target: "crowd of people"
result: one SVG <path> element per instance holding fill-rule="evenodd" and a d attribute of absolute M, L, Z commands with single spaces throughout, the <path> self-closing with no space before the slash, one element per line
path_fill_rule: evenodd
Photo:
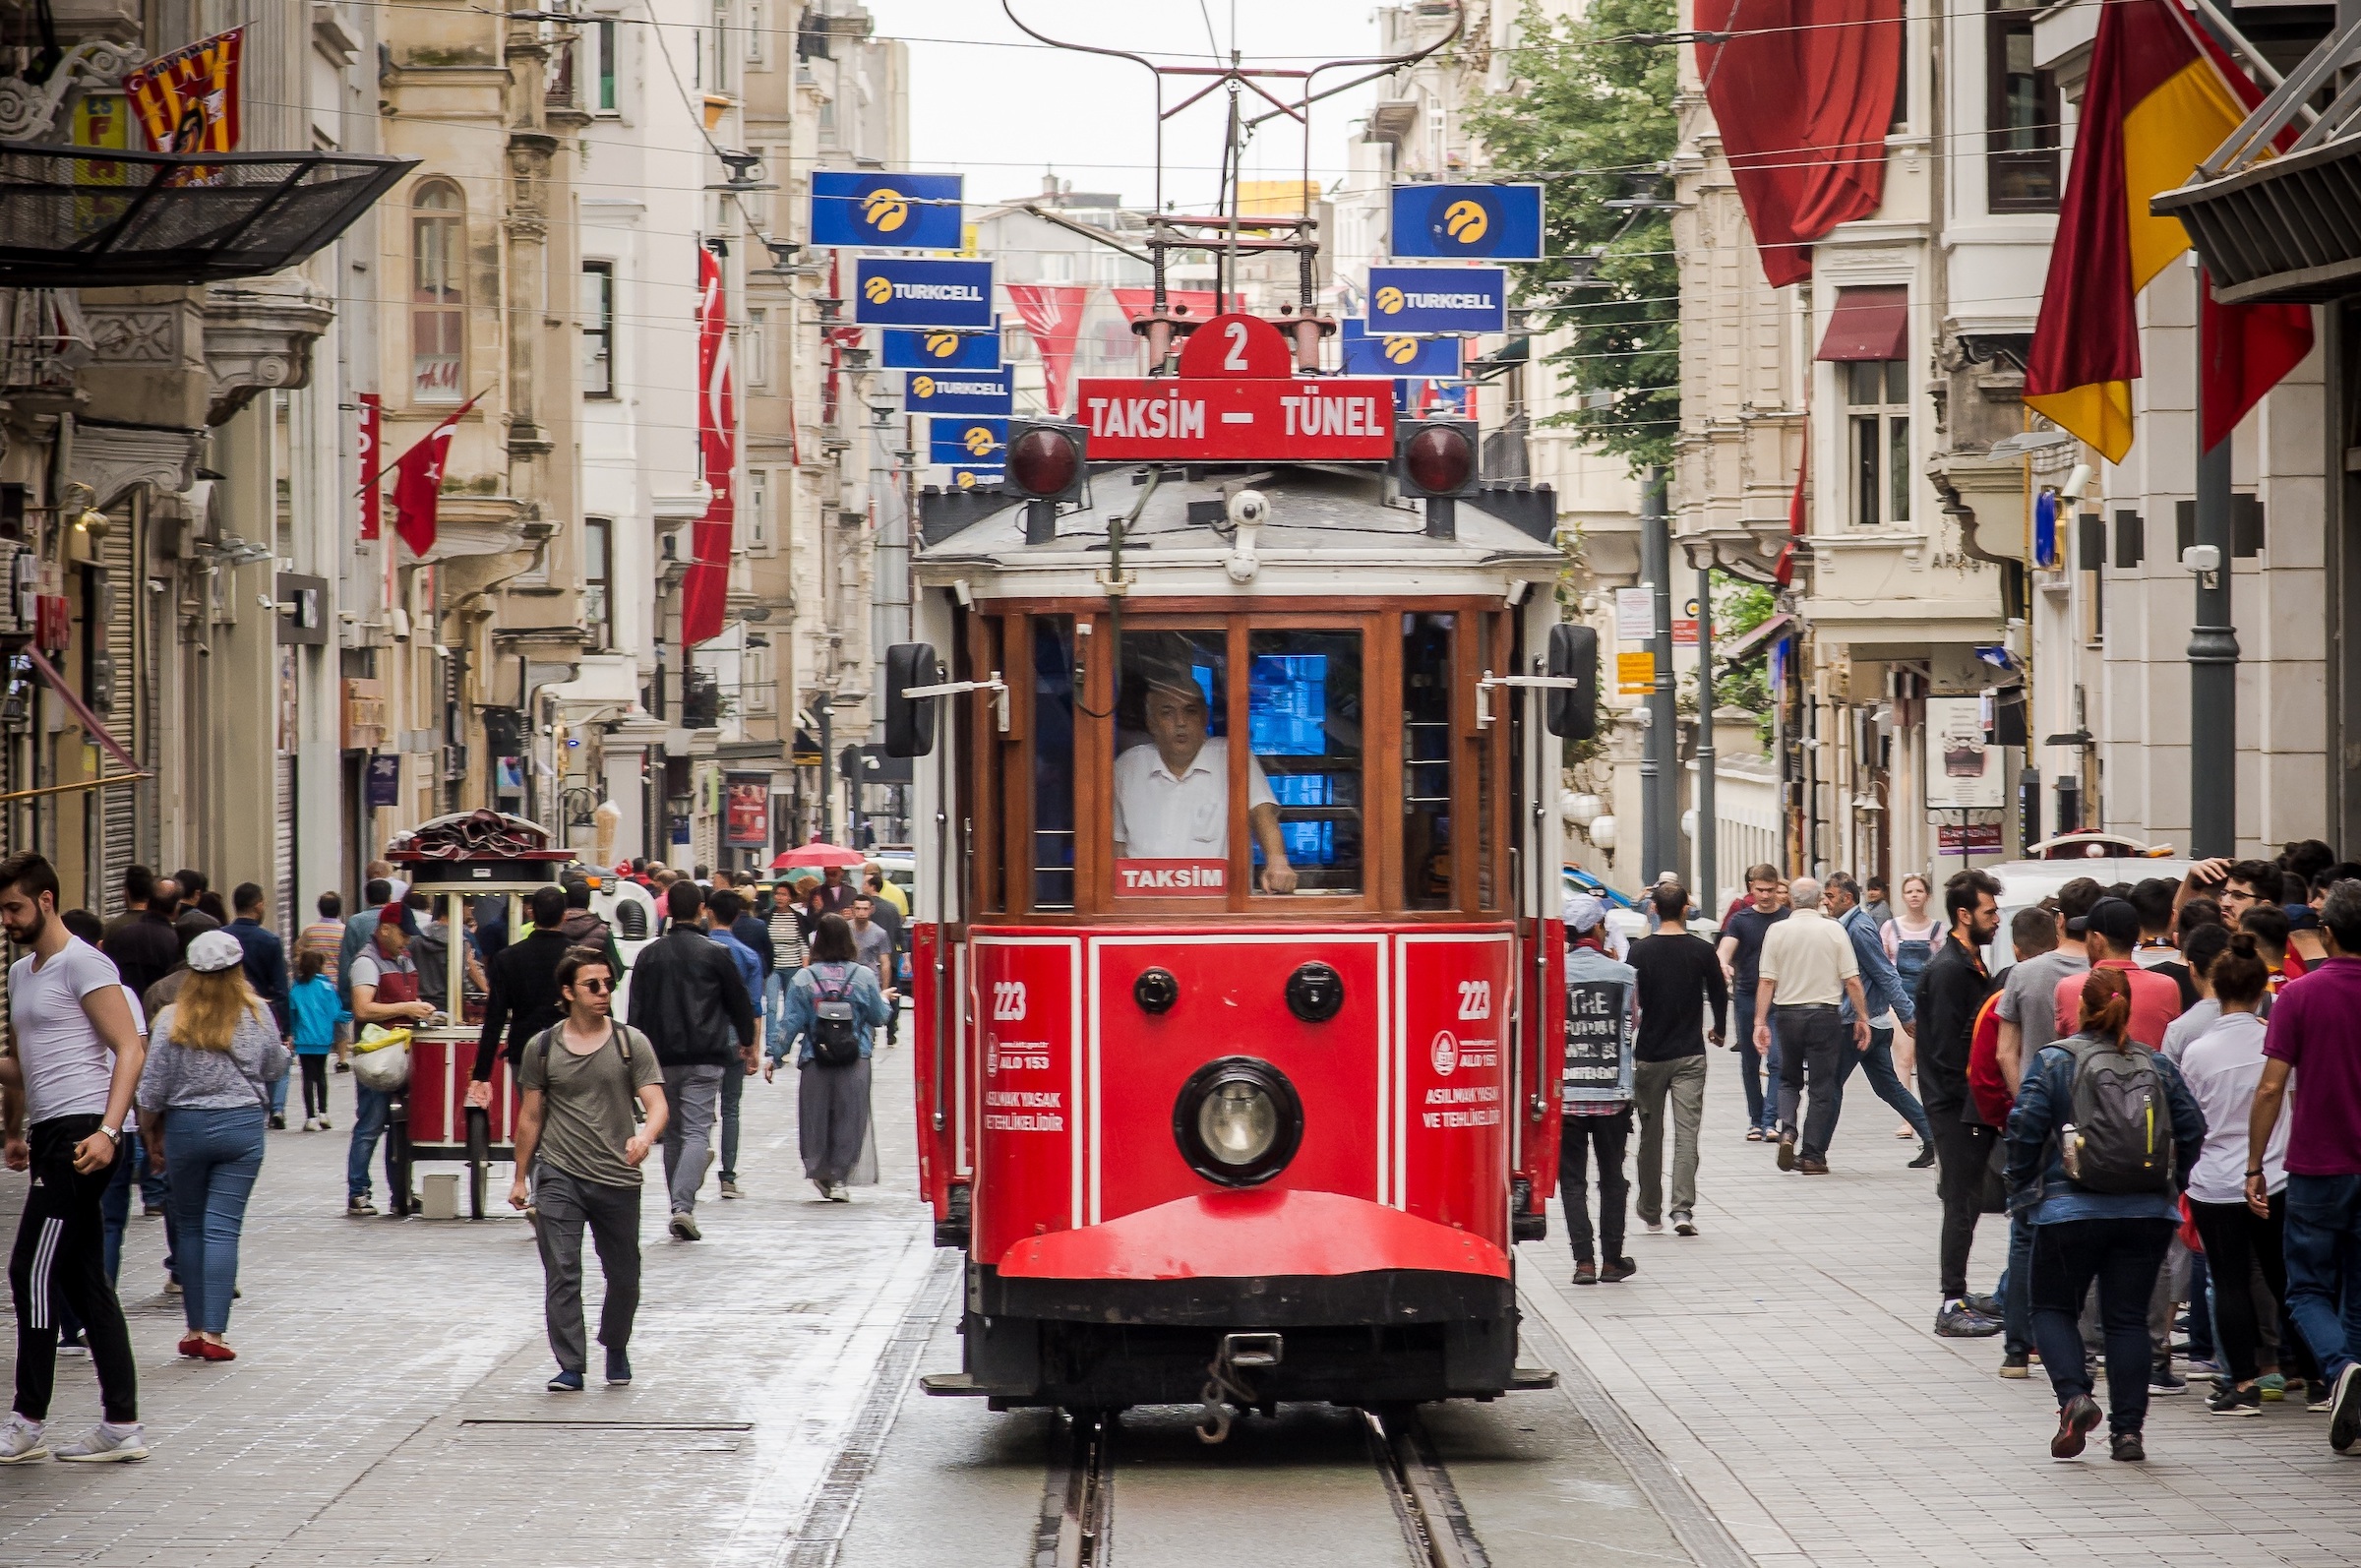
<path fill-rule="evenodd" d="M 30 852 L 0 859 L 0 927 L 23 953 L 8 973 L 12 1050 L 0 1055 L 0 1111 L 7 1166 L 30 1176 L 9 1268 L 18 1331 L 15 1401 L 0 1433 L 0 1463 L 145 1459 L 131 1344 L 116 1290 L 135 1186 L 144 1218 L 162 1221 L 166 1293 L 179 1297 L 187 1326 L 178 1353 L 202 1363 L 236 1359 L 229 1336 L 245 1212 L 274 1132 L 286 1131 L 291 1080 L 301 1080 L 300 1134 L 333 1130 L 333 1076 L 418 1026 L 458 1024 L 477 1037 L 466 1103 L 489 1107 L 503 1062 L 517 1091 L 514 1205 L 531 1217 L 543 1265 L 553 1393 L 581 1390 L 587 1371 L 580 1244 L 588 1230 L 607 1283 L 599 1333 L 609 1384 L 630 1383 L 629 1342 L 638 1297 L 641 1164 L 661 1149 L 671 1238 L 700 1241 L 696 1198 L 717 1162 L 721 1197 L 740 1198 L 740 1110 L 747 1079 L 796 1060 L 803 1172 L 822 1202 L 849 1202 L 851 1186 L 877 1180 L 869 1072 L 878 1030 L 893 1038 L 906 964 L 906 896 L 873 861 L 854 883 L 840 867 L 786 882 L 635 861 L 615 872 L 649 891 L 663 924 L 629 964 L 583 874 L 538 888 L 520 902 L 529 929 L 512 935 L 504 897 L 461 902 L 460 929 L 386 862 L 371 864 L 358 912 L 328 891 L 288 943 L 274 931 L 263 887 L 242 882 L 223 900 L 202 872 L 129 868 L 114 920 L 64 908 L 54 868 Z M 383 1146 L 389 1181 L 408 1181 L 385 1136 L 398 1087 L 353 1071 L 344 1213 L 377 1216 L 373 1170 Z M 47 1423 L 59 1355 L 90 1357 L 100 1386 L 103 1420 L 81 1439 L 51 1443 Z M 630 1005 L 614 1013 L 628 972 Z"/>
<path fill-rule="evenodd" d="M 2052 1455 L 2076 1458 L 2103 1418 L 2113 1459 L 2145 1460 L 2149 1401 L 2206 1385 L 2211 1415 L 2250 1417 L 2282 1401 L 2328 1417 L 2328 1440 L 2341 1454 L 2361 1441 L 2361 869 L 2308 840 L 2270 860 L 2202 860 L 2181 876 L 2105 885 L 2083 875 L 2002 917 L 2003 886 L 1985 871 L 1902 878 L 1898 908 L 1878 878 L 1793 876 L 1756 865 L 1710 946 L 1690 930 L 1694 901 L 1670 876 L 1648 892 L 1652 934 L 1624 945 L 1596 896 L 1567 899 L 1568 1068 L 1561 1099 L 1560 1176 L 1578 1286 L 1627 1281 L 1624 1150 L 1637 1121 L 1637 1216 L 1647 1230 L 1694 1236 L 1708 1049 L 1736 1052 L 1746 1094 L 1745 1140 L 1774 1147 L 1779 1171 L 1826 1176 L 1848 1082 L 1857 1066 L 1917 1149 L 1909 1168 L 1934 1168 L 1938 1205 L 1936 1336 L 2001 1339 L 2000 1377 L 2047 1376 L 2058 1406 Z M 1979 1219 L 2007 1214 L 2006 1262 L 1989 1294 L 1968 1284 Z M 1613 1019 L 1621 1066 L 1600 1060 L 1596 1019 Z"/>

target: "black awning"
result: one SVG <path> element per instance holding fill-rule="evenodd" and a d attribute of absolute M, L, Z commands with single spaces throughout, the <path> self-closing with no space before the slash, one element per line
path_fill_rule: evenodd
<path fill-rule="evenodd" d="M 0 286 L 80 288 L 206 283 L 274 273 L 307 258 L 344 231 L 418 160 L 366 154 L 291 152 L 175 154 L 0 142 Z"/>

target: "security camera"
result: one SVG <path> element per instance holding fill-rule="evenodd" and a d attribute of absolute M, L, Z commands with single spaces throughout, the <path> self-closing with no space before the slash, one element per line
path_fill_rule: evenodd
<path fill-rule="evenodd" d="M 1227 503 L 1227 515 L 1234 525 L 1259 525 L 1267 520 L 1269 508 L 1266 498 L 1258 491 L 1248 489 L 1241 491 L 1230 497 Z"/>

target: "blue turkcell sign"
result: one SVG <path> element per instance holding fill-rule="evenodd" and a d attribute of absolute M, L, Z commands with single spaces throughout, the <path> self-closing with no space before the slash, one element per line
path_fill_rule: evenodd
<path fill-rule="evenodd" d="M 1371 333 L 1497 333 L 1505 331 L 1506 270 L 1492 267 L 1450 268 L 1371 267 L 1368 278 L 1366 324 Z"/>
<path fill-rule="evenodd" d="M 854 322 L 864 326 L 934 327 L 978 330 L 993 327 L 993 264 L 986 262 L 864 257 L 856 265 Z"/>
<path fill-rule="evenodd" d="M 886 369 L 991 371 L 1001 365 L 999 333 L 992 331 L 962 332 L 944 330 L 928 331 L 889 329 L 881 332 L 881 367 Z"/>
<path fill-rule="evenodd" d="M 931 462 L 968 468 L 998 468 L 1004 461 L 1008 425 L 1007 418 L 986 417 L 955 418 L 938 415 L 930 420 Z"/>
<path fill-rule="evenodd" d="M 958 250 L 962 243 L 963 175 L 826 171 L 813 173 L 811 243 L 819 246 Z"/>
<path fill-rule="evenodd" d="M 1351 330 L 1360 325 L 1348 318 L 1341 340 L 1344 375 L 1437 379 L 1457 378 L 1461 370 L 1462 338 L 1388 334 L 1358 335 Z"/>
<path fill-rule="evenodd" d="M 1012 409 L 1012 373 L 1003 367 L 987 372 L 913 371 L 906 376 L 905 410 L 911 413 L 945 414 L 1008 414 Z"/>
<path fill-rule="evenodd" d="M 1004 480 L 1005 470 L 1001 467 L 980 467 L 961 465 L 951 467 L 948 483 L 951 488 L 962 489 L 987 488 L 997 486 Z"/>
<path fill-rule="evenodd" d="M 1396 258 L 1492 259 L 1506 261 L 1540 260 L 1543 240 L 1542 187 L 1538 185 L 1406 184 L 1392 190 L 1390 254 Z"/>

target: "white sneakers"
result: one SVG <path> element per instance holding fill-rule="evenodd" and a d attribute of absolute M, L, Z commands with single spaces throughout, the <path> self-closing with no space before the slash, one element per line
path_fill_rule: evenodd
<path fill-rule="evenodd" d="M 81 1439 L 61 1445 L 53 1451 L 44 1440 L 44 1426 L 12 1412 L 5 1427 L 0 1427 L 0 1464 L 18 1464 L 52 1457 L 59 1461 L 95 1463 L 140 1461 L 150 1457 L 141 1426 L 136 1423 L 124 1426 L 102 1422 Z"/>
<path fill-rule="evenodd" d="M 43 1439 L 43 1426 L 12 1412 L 5 1426 L 0 1428 L 0 1464 L 20 1464 L 49 1457 L 50 1451 Z"/>

